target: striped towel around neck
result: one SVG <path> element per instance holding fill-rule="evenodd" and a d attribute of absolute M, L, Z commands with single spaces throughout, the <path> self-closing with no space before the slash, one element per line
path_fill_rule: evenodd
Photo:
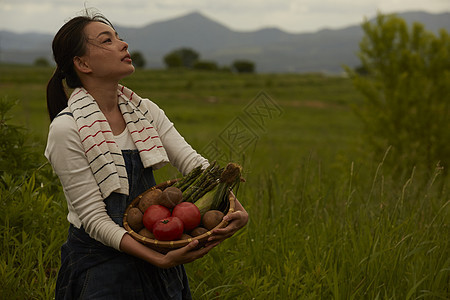
<path fill-rule="evenodd" d="M 122 153 L 115 141 L 114 136 L 107 120 L 93 97 L 83 88 L 76 88 L 68 101 L 68 106 L 75 120 L 86 156 L 103 197 L 107 197 L 113 192 L 129 195 L 129 189 L 126 168 Z M 142 104 L 142 99 L 128 88 L 118 85 L 118 103 L 128 130 L 138 150 L 144 167 L 152 167 L 156 170 L 170 161 L 153 124 L 153 119 L 150 113 Z"/>

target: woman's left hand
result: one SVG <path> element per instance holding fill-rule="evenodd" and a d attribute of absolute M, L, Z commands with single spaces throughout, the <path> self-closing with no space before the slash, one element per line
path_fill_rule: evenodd
<path fill-rule="evenodd" d="M 222 220 L 229 222 L 227 226 L 223 228 L 213 230 L 211 235 L 208 240 L 208 243 L 215 242 L 220 242 L 230 237 L 236 233 L 240 229 L 244 227 L 247 223 L 249 218 L 248 214 L 244 208 L 236 198 L 235 203 L 235 207 L 236 211 L 232 213 L 227 214 Z"/>

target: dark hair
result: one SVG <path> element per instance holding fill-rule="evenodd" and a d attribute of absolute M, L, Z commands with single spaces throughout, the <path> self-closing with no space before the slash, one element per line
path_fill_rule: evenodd
<path fill-rule="evenodd" d="M 74 68 L 73 61 L 74 57 L 84 55 L 86 50 L 87 38 L 84 32 L 85 26 L 92 22 L 101 22 L 114 28 L 112 25 L 104 16 L 97 14 L 90 16 L 87 14 L 84 16 L 79 16 L 72 19 L 62 26 L 53 39 L 52 47 L 54 59 L 56 63 L 56 69 L 48 83 L 47 88 L 47 107 L 49 115 L 51 121 L 55 118 L 57 114 L 67 107 L 68 100 L 63 82 L 64 78 L 68 88 L 74 88 L 81 87 L 82 84 Z"/>

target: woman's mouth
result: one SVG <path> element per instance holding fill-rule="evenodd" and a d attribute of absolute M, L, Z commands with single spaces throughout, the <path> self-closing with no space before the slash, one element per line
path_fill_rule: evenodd
<path fill-rule="evenodd" d="M 131 63 L 132 61 L 130 54 L 127 54 L 126 56 L 122 58 L 122 61 L 126 62 Z"/>

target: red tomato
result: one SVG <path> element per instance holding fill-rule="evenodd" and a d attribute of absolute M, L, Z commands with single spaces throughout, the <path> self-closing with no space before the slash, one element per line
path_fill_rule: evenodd
<path fill-rule="evenodd" d="M 183 223 L 179 218 L 175 217 L 167 217 L 156 222 L 153 227 L 153 234 L 157 240 L 166 241 L 171 241 L 179 239 L 183 233 Z"/>
<path fill-rule="evenodd" d="M 195 204 L 188 202 L 182 202 L 175 206 L 175 207 L 172 212 L 172 216 L 174 217 L 178 217 L 183 222 L 184 228 L 185 231 L 189 231 L 199 226 L 199 225 L 201 221 L 201 214 L 198 208 Z"/>
<path fill-rule="evenodd" d="M 171 213 L 169 209 L 161 205 L 150 205 L 146 210 L 143 216 L 143 223 L 146 228 L 150 231 L 152 231 L 155 223 L 160 220 L 171 216 Z"/>

